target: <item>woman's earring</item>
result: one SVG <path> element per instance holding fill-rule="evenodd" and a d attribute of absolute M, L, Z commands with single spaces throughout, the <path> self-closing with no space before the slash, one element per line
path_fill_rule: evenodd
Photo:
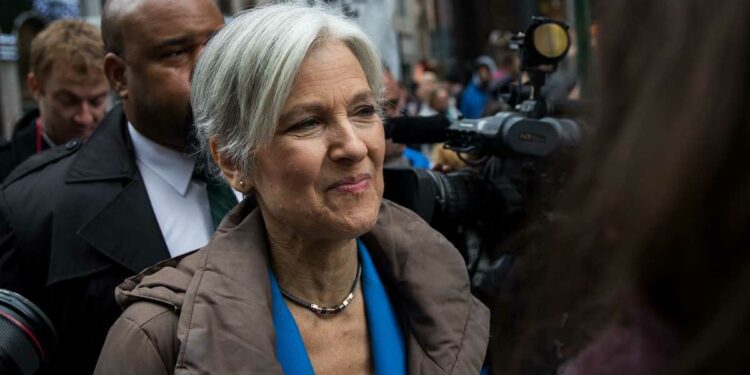
<path fill-rule="evenodd" d="M 243 179 L 239 181 L 239 185 L 244 188 L 245 184 L 245 180 Z"/>

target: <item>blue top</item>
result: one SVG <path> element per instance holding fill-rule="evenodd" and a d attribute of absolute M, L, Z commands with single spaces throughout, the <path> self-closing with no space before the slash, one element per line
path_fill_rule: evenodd
<path fill-rule="evenodd" d="M 476 119 L 481 117 L 485 109 L 486 104 L 489 98 L 489 94 L 477 87 L 475 83 L 471 81 L 464 90 L 462 97 L 460 110 L 464 117 L 468 119 Z"/>
<path fill-rule="evenodd" d="M 430 166 L 430 162 L 428 158 L 420 152 L 412 149 L 406 146 L 404 149 L 403 155 L 409 162 L 412 167 L 417 168 L 421 168 L 428 169 Z"/>
<path fill-rule="evenodd" d="M 403 335 L 395 312 L 373 263 L 366 248 L 362 242 L 357 240 L 360 263 L 362 267 L 361 282 L 374 366 L 375 374 L 379 375 L 394 374 L 406 374 L 406 355 Z M 276 336 L 276 355 L 285 375 L 314 374 L 313 368 L 308 356 L 301 336 L 294 320 L 284 301 L 273 273 L 269 272 L 270 281 L 272 290 L 272 306 L 274 325 Z"/>

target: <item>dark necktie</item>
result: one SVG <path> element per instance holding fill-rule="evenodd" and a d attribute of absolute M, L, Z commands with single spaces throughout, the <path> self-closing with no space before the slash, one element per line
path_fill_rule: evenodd
<path fill-rule="evenodd" d="M 211 176 L 204 172 L 200 171 L 194 170 L 193 177 L 206 183 L 206 188 L 212 221 L 214 226 L 214 231 L 218 227 L 221 221 L 224 217 L 237 203 L 237 198 L 229 186 L 221 179 Z"/>

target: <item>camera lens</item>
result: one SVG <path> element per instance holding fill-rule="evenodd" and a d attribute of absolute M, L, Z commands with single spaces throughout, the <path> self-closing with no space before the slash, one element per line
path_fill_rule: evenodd
<path fill-rule="evenodd" d="M 53 347 L 57 340 L 57 334 L 52 324 L 43 312 L 35 305 L 25 298 L 18 294 L 7 290 L 0 289 L 0 374 L 18 375 L 34 374 L 48 358 Z"/>
<path fill-rule="evenodd" d="M 461 222 L 471 218 L 476 218 L 484 213 L 483 206 L 489 204 L 486 200 L 487 196 L 487 182 L 482 179 L 476 172 L 466 169 L 445 174 L 430 171 L 430 173 L 439 193 L 437 197 L 438 207 L 438 216 L 442 224 Z"/>

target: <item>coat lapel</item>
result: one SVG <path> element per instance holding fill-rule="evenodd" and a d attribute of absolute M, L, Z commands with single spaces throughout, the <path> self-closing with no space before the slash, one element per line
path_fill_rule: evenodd
<path fill-rule="evenodd" d="M 273 322 L 265 230 L 259 210 L 252 211 L 247 220 L 242 220 L 253 207 L 246 200 L 230 212 L 229 216 L 218 229 L 211 242 L 202 251 L 206 254 L 205 259 L 186 294 L 178 326 L 177 336 L 181 344 L 175 374 L 215 373 L 220 374 L 283 374 L 282 370 L 275 357 L 275 335 Z"/>
<path fill-rule="evenodd" d="M 66 176 L 66 184 L 89 185 L 91 190 L 100 192 L 104 198 L 88 218 L 83 218 L 83 224 L 77 231 L 78 236 L 108 258 L 136 273 L 151 265 L 169 257 L 169 253 L 159 227 L 143 182 L 138 171 L 133 152 L 127 132 L 127 123 L 121 105 L 116 105 L 102 122 L 98 130 L 78 153 L 74 162 Z"/>
<path fill-rule="evenodd" d="M 145 268 L 169 257 L 169 253 L 149 201 L 145 188 L 141 179 L 135 179 L 126 185 L 121 192 L 79 230 L 78 235 L 100 252 L 136 274 Z"/>
<path fill-rule="evenodd" d="M 384 201 L 375 227 L 361 238 L 367 247 L 389 293 L 397 303 L 393 305 L 405 321 L 408 328 L 406 339 L 409 374 L 478 374 L 487 348 L 489 327 L 489 310 L 472 296 L 467 272 L 461 255 L 442 235 L 432 229 L 414 213 L 390 202 Z"/>

